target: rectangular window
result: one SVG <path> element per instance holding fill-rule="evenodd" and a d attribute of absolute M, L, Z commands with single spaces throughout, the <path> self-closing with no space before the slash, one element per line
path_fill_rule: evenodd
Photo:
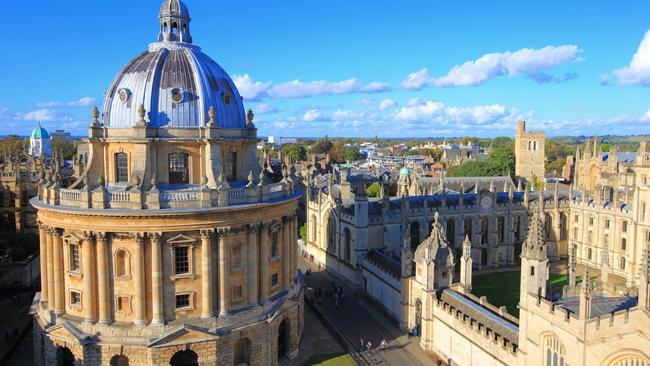
<path fill-rule="evenodd" d="M 231 249 L 231 270 L 238 270 L 242 268 L 242 246 L 240 245 L 234 245 Z"/>
<path fill-rule="evenodd" d="M 644 221 L 645 221 L 646 213 L 646 203 L 644 202 L 642 203 L 641 214 L 641 220 Z"/>
<path fill-rule="evenodd" d="M 168 170 L 169 174 L 168 178 L 169 184 L 189 184 L 189 175 L 188 154 L 180 152 L 171 153 L 168 157 Z"/>
<path fill-rule="evenodd" d="M 279 234 L 278 231 L 276 231 L 272 233 L 271 246 L 271 258 L 274 259 L 278 257 L 278 238 Z"/>
<path fill-rule="evenodd" d="M 621 250 L 624 251 L 626 250 L 626 240 L 627 239 L 623 238 L 621 240 Z"/>
<path fill-rule="evenodd" d="M 591 244 L 592 244 L 593 234 L 592 230 L 591 232 L 590 230 L 588 233 L 588 243 Z"/>
<path fill-rule="evenodd" d="M 575 223 L 578 223 L 579 221 L 579 215 L 575 215 L 575 220 L 574 218 Z"/>
<path fill-rule="evenodd" d="M 190 308 L 190 294 L 179 294 L 181 295 L 176 295 L 175 300 L 175 305 L 176 309 Z"/>
<path fill-rule="evenodd" d="M 532 266 L 530 268 L 530 276 L 534 276 L 535 274 L 535 268 L 536 267 Z"/>
<path fill-rule="evenodd" d="M 232 287 L 232 302 L 239 302 L 243 300 L 243 285 L 239 284 Z"/>
<path fill-rule="evenodd" d="M 593 225 L 594 223 L 594 216 L 590 216 L 589 221 L 589 225 Z"/>
<path fill-rule="evenodd" d="M 604 237 L 604 241 L 603 239 L 604 245 L 608 245 L 608 241 L 609 237 L 608 234 L 605 234 Z"/>
<path fill-rule="evenodd" d="M 578 240 L 578 228 L 574 228 L 574 231 L 573 236 L 574 240 Z"/>
<path fill-rule="evenodd" d="M 605 229 L 609 229 L 610 224 L 610 220 L 608 219 L 606 219 L 605 224 Z"/>
<path fill-rule="evenodd" d="M 130 310 L 130 300 L 128 296 L 117 296 L 116 299 L 116 311 L 119 312 L 129 312 Z"/>
<path fill-rule="evenodd" d="M 279 278 L 278 273 L 273 273 L 271 277 L 271 288 L 277 287 L 279 283 Z"/>
<path fill-rule="evenodd" d="M 70 291 L 70 305 L 75 306 L 81 306 L 81 293 L 77 291 Z"/>
<path fill-rule="evenodd" d="M 125 153 L 118 153 L 115 155 L 116 177 L 116 182 L 120 183 L 121 182 L 128 182 L 128 155 Z"/>
<path fill-rule="evenodd" d="M 189 273 L 189 247 L 185 246 L 176 246 L 175 249 L 175 261 L 174 274 L 178 275 L 179 274 L 185 274 Z"/>
<path fill-rule="evenodd" d="M 79 249 L 79 245 L 73 244 L 72 243 L 69 247 L 70 252 L 69 253 L 69 263 L 70 271 L 75 272 L 79 272 L 80 270 L 80 262 Z"/>
<path fill-rule="evenodd" d="M 627 232 L 627 221 L 623 221 L 622 224 L 622 232 Z"/>

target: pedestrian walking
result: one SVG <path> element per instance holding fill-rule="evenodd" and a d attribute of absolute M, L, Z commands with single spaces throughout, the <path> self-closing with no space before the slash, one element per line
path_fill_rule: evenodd
<path fill-rule="evenodd" d="M 388 347 L 388 343 L 387 343 L 386 339 L 382 339 L 380 346 L 381 351 L 384 352 L 386 351 Z"/>
<path fill-rule="evenodd" d="M 360 341 L 359 352 L 363 352 L 365 347 L 365 344 L 363 338 L 361 338 Z"/>
<path fill-rule="evenodd" d="M 369 354 L 372 354 L 372 347 L 373 347 L 371 342 L 369 341 L 368 340 L 366 347 L 367 350 Z"/>

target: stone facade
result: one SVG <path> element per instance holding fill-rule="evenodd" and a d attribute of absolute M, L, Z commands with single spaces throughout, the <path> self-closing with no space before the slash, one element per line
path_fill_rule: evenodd
<path fill-rule="evenodd" d="M 87 365 L 276 365 L 296 357 L 303 324 L 303 280 L 297 270 L 298 202 L 302 193 L 295 185 L 293 171 L 284 165 L 278 180 L 256 158 L 257 131 L 250 111 L 243 121 L 243 106 L 236 89 L 228 89 L 232 95 L 212 95 L 211 89 L 193 89 L 193 98 L 185 99 L 186 90 L 148 83 L 141 88 L 163 88 L 143 94 L 160 93 L 160 99 L 171 93 L 174 112 L 206 110 L 206 115 L 169 114 L 170 122 L 165 126 L 159 112 L 147 114 L 144 105 L 129 107 L 129 92 L 121 89 L 107 99 L 103 116 L 95 107 L 86 145 L 87 151 L 74 179 L 68 183 L 49 171 L 31 202 L 38 211 L 41 259 L 41 285 L 35 317 L 35 344 L 38 364 Z M 189 28 L 183 28 L 180 43 L 168 25 L 189 23 L 189 12 L 180 0 L 165 0 L 161 10 L 161 41 L 150 46 L 151 52 L 164 56 L 173 51 L 200 52 L 190 43 Z M 209 76 L 215 61 L 199 58 L 193 60 L 204 64 L 191 76 L 196 83 Z M 185 66 L 171 62 L 163 68 L 151 66 L 150 73 L 171 73 L 169 68 Z M 123 83 L 134 82 L 130 63 L 118 78 Z M 220 103 L 209 110 L 195 100 L 213 101 L 218 98 Z M 232 87 L 223 73 L 222 87 Z M 128 113 L 138 114 L 133 125 L 127 126 L 134 117 Z M 152 102 L 149 108 L 165 108 Z M 189 120 L 197 125 L 182 125 Z"/>
<path fill-rule="evenodd" d="M 524 178 L 528 181 L 543 180 L 545 175 L 545 133 L 540 131 L 534 132 L 526 131 L 525 121 L 517 122 L 515 137 L 515 153 L 516 157 L 515 174 L 516 176 Z"/>

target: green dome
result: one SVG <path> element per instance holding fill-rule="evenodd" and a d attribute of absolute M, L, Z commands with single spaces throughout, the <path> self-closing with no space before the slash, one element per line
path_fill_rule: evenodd
<path fill-rule="evenodd" d="M 408 168 L 407 167 L 403 167 L 400 171 L 400 175 L 410 175 L 410 172 Z"/>
<path fill-rule="evenodd" d="M 38 126 L 32 131 L 31 138 L 34 139 L 45 139 L 49 138 L 49 135 L 47 131 L 40 126 L 40 122 Z"/>

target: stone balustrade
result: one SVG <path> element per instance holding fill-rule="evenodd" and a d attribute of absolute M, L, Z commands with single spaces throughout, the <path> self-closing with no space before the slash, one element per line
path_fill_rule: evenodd
<path fill-rule="evenodd" d="M 38 199 L 45 205 L 92 209 L 157 209 L 221 207 L 268 202 L 291 196 L 295 193 L 294 183 L 290 180 L 284 180 L 278 183 L 223 189 L 212 189 L 195 187 L 191 189 L 157 189 L 145 191 L 135 190 L 119 190 L 115 191 L 104 188 L 88 189 L 70 189 L 53 186 L 39 186 Z"/>

